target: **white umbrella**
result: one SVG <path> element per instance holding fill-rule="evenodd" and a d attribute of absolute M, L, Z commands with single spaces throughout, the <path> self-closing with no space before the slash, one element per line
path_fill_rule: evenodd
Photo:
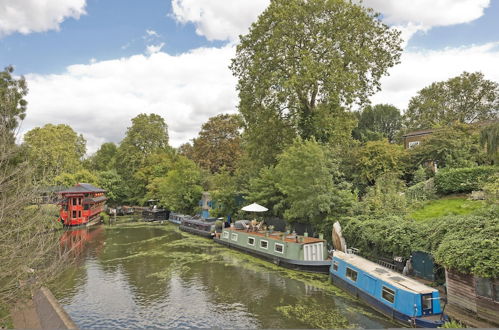
<path fill-rule="evenodd" d="M 252 204 L 244 207 L 240 210 L 251 212 L 264 212 L 269 210 L 265 207 L 255 203 Z"/>

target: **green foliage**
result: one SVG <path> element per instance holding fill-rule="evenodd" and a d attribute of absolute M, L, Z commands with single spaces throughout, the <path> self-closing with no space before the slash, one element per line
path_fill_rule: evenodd
<path fill-rule="evenodd" d="M 24 120 L 27 106 L 27 102 L 25 99 L 28 89 L 25 79 L 22 77 L 17 79 L 12 76 L 14 69 L 12 66 L 8 66 L 2 71 L 0 71 L 0 124 L 7 130 L 3 133 L 10 132 L 10 142 L 14 143 L 14 131 L 18 126 L 20 121 Z"/>
<path fill-rule="evenodd" d="M 237 178 L 229 171 L 224 168 L 222 168 L 220 172 L 212 176 L 213 189 L 210 191 L 212 200 L 216 202 L 216 207 L 212 210 L 211 215 L 217 217 L 231 215 L 233 216 L 239 212 L 240 207 L 239 202 L 241 193 L 238 191 Z"/>
<path fill-rule="evenodd" d="M 401 175 L 405 167 L 405 163 L 407 156 L 407 154 L 403 147 L 398 145 L 392 144 L 385 140 L 383 141 L 370 141 L 359 147 L 354 150 L 349 166 L 349 171 L 354 180 L 360 187 L 375 184 L 375 179 L 386 173 L 393 173 Z"/>
<path fill-rule="evenodd" d="M 125 184 L 122 179 L 115 170 L 107 170 L 109 171 L 98 172 L 98 187 L 106 190 L 106 197 L 108 198 L 107 205 L 118 205 L 122 203 L 124 199 L 124 194 Z"/>
<path fill-rule="evenodd" d="M 483 186 L 483 190 L 485 193 L 485 197 L 488 203 L 493 204 L 499 204 L 499 173 L 497 173 L 491 177 Z"/>
<path fill-rule="evenodd" d="M 238 88 L 240 100 L 239 109 L 245 122 L 245 138 L 250 156 L 263 166 L 275 164 L 276 156 L 298 136 L 304 139 L 315 137 L 317 141 L 342 143 L 337 138 L 349 138 L 351 131 L 355 126 L 355 118 L 342 107 L 363 102 L 380 88 L 379 81 L 389 68 L 398 62 L 401 50 L 399 32 L 384 25 L 370 9 L 343 0 L 274 0 L 251 27 L 249 33 L 241 37 L 231 68 L 233 73 L 238 79 Z"/>
<path fill-rule="evenodd" d="M 273 215 L 280 218 L 284 217 L 284 211 L 289 208 L 286 203 L 286 197 L 284 193 L 282 193 L 278 186 L 278 176 L 274 167 L 263 167 L 260 171 L 258 176 L 251 179 L 246 196 L 246 200 L 257 203 L 261 205 L 265 205 Z"/>
<path fill-rule="evenodd" d="M 362 214 L 367 215 L 374 218 L 378 217 L 395 216 L 404 216 L 407 210 L 407 202 L 403 192 L 406 190 L 405 183 L 399 179 L 397 175 L 392 173 L 387 173 L 376 179 L 376 185 L 367 188 L 367 192 L 364 196 L 360 205 L 362 209 Z"/>
<path fill-rule="evenodd" d="M 480 135 L 480 142 L 481 146 L 485 146 L 488 154 L 492 157 L 494 164 L 499 164 L 499 122 L 496 122 L 485 127 L 481 130 Z"/>
<path fill-rule="evenodd" d="M 99 183 L 98 177 L 96 175 L 85 169 L 81 169 L 76 172 L 72 173 L 63 173 L 59 175 L 53 179 L 53 185 L 58 186 L 63 186 L 68 187 L 73 186 L 79 183 L 89 183 L 93 185 L 98 185 Z"/>
<path fill-rule="evenodd" d="M 463 198 L 451 197 L 453 198 L 447 198 L 430 201 L 422 205 L 422 207 L 416 209 L 407 217 L 418 221 L 427 220 L 450 215 L 464 215 L 472 213 L 483 208 L 485 203 L 482 201 L 473 201 Z M 424 200 L 425 199 L 420 199 L 417 201 Z"/>
<path fill-rule="evenodd" d="M 160 178 L 154 179 L 152 183 L 157 185 L 161 204 L 173 211 L 183 213 L 190 214 L 194 213 L 203 192 L 201 171 L 195 163 L 183 156 L 179 156 L 176 161 L 173 167 L 164 178 Z"/>
<path fill-rule="evenodd" d="M 327 217 L 348 214 L 349 210 L 354 202 L 355 196 L 351 193 L 349 184 L 342 181 L 342 176 L 339 170 L 339 166 L 328 157 L 327 149 L 313 140 L 305 141 L 298 139 L 280 155 L 275 171 L 277 178 L 276 186 L 285 196 L 285 200 L 288 207 L 284 212 L 284 216 L 288 221 L 308 222 L 316 225 L 316 228 L 323 228 Z"/>
<path fill-rule="evenodd" d="M 438 193 L 446 195 L 446 194 L 459 193 L 468 193 L 472 191 L 482 189 L 485 182 L 491 178 L 494 174 L 499 172 L 499 166 L 479 166 L 481 167 L 462 168 L 448 169 L 437 172 L 435 176 L 435 186 Z"/>
<path fill-rule="evenodd" d="M 369 106 L 363 109 L 361 112 L 357 113 L 358 119 L 358 123 L 357 128 L 354 129 L 352 133 L 353 137 L 363 142 L 387 139 L 391 142 L 394 142 L 396 135 L 402 126 L 402 117 L 399 109 L 394 106 L 387 104 L 378 104 L 373 107 Z"/>
<path fill-rule="evenodd" d="M 242 118 L 238 115 L 221 114 L 210 118 L 202 127 L 198 137 L 193 140 L 192 150 L 188 154 L 200 167 L 208 170 L 212 173 L 217 173 L 223 168 L 231 172 L 235 171 L 238 159 L 240 158 L 242 152 L 241 147 L 241 135 L 240 131 L 242 127 Z"/>
<path fill-rule="evenodd" d="M 481 216 L 471 216 L 465 221 L 469 223 L 461 223 L 465 227 L 448 232 L 434 253 L 435 260 L 448 268 L 486 278 L 499 278 L 499 252 L 499 213 L 496 208 L 495 211 Z"/>
<path fill-rule="evenodd" d="M 453 320 L 454 321 L 445 322 L 442 328 L 449 328 L 453 329 L 458 328 L 465 328 L 467 327 L 457 321 Z"/>
<path fill-rule="evenodd" d="M 96 171 L 105 171 L 112 170 L 115 166 L 115 160 L 117 151 L 117 147 L 113 142 L 109 142 L 101 145 L 101 146 L 97 152 L 87 160 L 89 169 Z"/>
<path fill-rule="evenodd" d="M 429 137 L 421 142 L 423 143 L 415 148 L 410 149 L 410 153 L 414 163 L 420 166 L 430 161 L 436 161 L 439 168 L 450 167 L 454 168 L 463 167 L 469 167 L 474 166 L 481 162 L 481 154 L 483 152 L 478 143 L 478 136 L 473 131 L 473 126 L 457 124 L 437 130 Z"/>
<path fill-rule="evenodd" d="M 414 171 L 413 176 L 412 183 L 413 185 L 419 183 L 423 182 L 427 180 L 429 176 L 428 175 L 428 167 L 420 166 Z"/>
<path fill-rule="evenodd" d="M 98 215 L 100 215 L 101 219 L 105 224 L 109 224 L 110 222 L 110 217 L 106 212 L 102 212 Z"/>
<path fill-rule="evenodd" d="M 47 124 L 41 128 L 37 127 L 27 132 L 24 136 L 24 141 L 31 164 L 36 167 L 35 180 L 46 183 L 50 183 L 53 178 L 63 173 L 74 173 L 81 169 L 81 160 L 86 151 L 86 142 L 82 135 L 78 135 L 70 126 L 61 124 L 59 125 Z"/>
<path fill-rule="evenodd" d="M 443 127 L 457 122 L 462 123 L 472 123 L 497 119 L 499 106 L 499 83 L 484 79 L 484 75 L 479 72 L 472 73 L 464 72 L 459 76 L 455 77 L 443 82 L 436 82 L 420 90 L 417 95 L 410 100 L 408 108 L 405 114 L 408 127 L 412 129 L 425 129 L 435 127 Z"/>
<path fill-rule="evenodd" d="M 437 195 L 433 178 L 426 181 L 420 182 L 410 187 L 406 191 L 406 196 L 407 200 L 411 203 L 425 201 L 435 199 Z"/>
<path fill-rule="evenodd" d="M 129 180 L 131 184 L 129 189 L 134 201 L 141 204 L 150 199 L 159 199 L 159 189 L 156 183 L 158 178 L 164 178 L 173 167 L 177 157 L 173 151 L 164 152 L 163 150 L 155 154 L 152 154 L 145 159 L 142 165 Z"/>

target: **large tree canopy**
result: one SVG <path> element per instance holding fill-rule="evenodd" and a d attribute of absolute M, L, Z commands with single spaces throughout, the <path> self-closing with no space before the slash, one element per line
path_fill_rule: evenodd
<path fill-rule="evenodd" d="M 499 113 L 499 83 L 485 79 L 483 74 L 479 72 L 472 73 L 464 72 L 461 75 L 442 82 L 436 82 L 420 90 L 416 96 L 411 99 L 407 110 L 405 114 L 408 127 L 414 129 L 446 126 L 455 122 L 466 123 L 472 123 L 496 119 Z"/>
<path fill-rule="evenodd" d="M 261 150 L 262 142 L 284 147 L 297 135 L 307 139 L 313 136 L 319 141 L 337 139 L 339 126 L 349 122 L 345 135 L 349 135 L 355 123 L 351 115 L 345 112 L 344 108 L 355 103 L 362 103 L 380 87 L 379 80 L 389 68 L 398 62 L 401 50 L 399 32 L 384 25 L 373 11 L 347 1 L 339 0 L 274 0 L 253 25 L 247 35 L 242 36 L 231 66 L 234 75 L 239 79 L 238 88 L 240 99 L 239 109 L 244 118 L 247 137 L 250 142 L 250 152 Z M 268 131 L 279 137 L 278 141 L 271 139 L 264 141 L 258 138 L 263 125 L 270 125 Z M 291 130 L 293 135 L 282 133 Z M 274 151 L 274 156 L 278 153 L 283 149 Z"/>
<path fill-rule="evenodd" d="M 387 104 L 380 104 L 373 106 L 368 106 L 358 113 L 358 123 L 357 127 L 353 132 L 353 137 L 361 141 L 379 140 L 387 138 L 392 143 L 395 139 L 396 135 L 402 126 L 402 117 L 399 109 L 394 106 Z"/>
<path fill-rule="evenodd" d="M 242 127 L 241 119 L 239 115 L 222 114 L 211 118 L 203 124 L 198 137 L 193 140 L 192 150 L 187 152 L 196 163 L 201 167 L 208 170 L 213 173 L 221 172 L 222 167 L 232 172 L 235 170 L 237 161 L 241 155 L 241 135 L 240 131 Z M 183 150 L 187 150 L 186 146 Z"/>
<path fill-rule="evenodd" d="M 63 173 L 76 173 L 81 167 L 81 160 L 86 151 L 86 142 L 82 135 L 78 135 L 70 126 L 61 124 L 58 125 L 48 124 L 44 126 L 35 128 L 27 132 L 24 136 L 24 142 L 27 148 L 28 154 L 30 161 L 36 168 L 36 179 L 48 183 L 55 177 Z"/>
<path fill-rule="evenodd" d="M 14 134 L 13 130 L 18 127 L 19 121 L 24 119 L 27 106 L 27 101 L 23 98 L 27 95 L 28 89 L 24 78 L 22 77 L 18 79 L 12 76 L 14 70 L 12 66 L 7 66 L 5 70 L 0 72 L 0 124 L 13 134 Z"/>

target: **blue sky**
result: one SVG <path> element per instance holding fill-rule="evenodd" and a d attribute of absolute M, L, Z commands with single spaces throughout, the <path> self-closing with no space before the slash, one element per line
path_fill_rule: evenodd
<path fill-rule="evenodd" d="M 30 89 L 28 113 L 21 132 L 49 123 L 70 125 L 87 139 L 90 154 L 104 142 L 119 142 L 123 137 L 131 118 L 140 113 L 159 113 L 168 122 L 171 144 L 177 146 L 195 137 L 202 123 L 212 116 L 236 111 L 238 101 L 234 78 L 228 69 L 238 38 L 267 6 L 268 0 L 49 0 L 0 0 L 0 66 L 15 65 L 16 73 L 25 75 Z M 402 30 L 406 43 L 401 63 L 390 70 L 390 75 L 382 79 L 383 90 L 372 97 L 372 103 L 391 103 L 404 110 L 409 100 L 417 91 L 435 81 L 445 80 L 466 71 L 482 71 L 488 79 L 499 81 L 499 0 L 364 0 L 364 4 L 381 12 L 384 22 Z"/>

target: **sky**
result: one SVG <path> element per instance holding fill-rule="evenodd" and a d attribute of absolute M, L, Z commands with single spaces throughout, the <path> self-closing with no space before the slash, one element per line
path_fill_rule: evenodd
<path fill-rule="evenodd" d="M 269 0 L 0 0 L 0 66 L 14 65 L 16 75 L 24 75 L 29 87 L 27 116 L 21 127 L 20 134 L 48 123 L 69 125 L 87 140 L 88 155 L 95 152 L 103 142 L 121 142 L 132 118 L 141 113 L 157 113 L 165 119 L 169 128 L 170 144 L 176 147 L 196 137 L 202 124 L 216 114 L 237 112 L 238 97 L 235 87 L 237 82 L 228 68 L 240 35 L 247 33 L 249 26 L 268 5 Z M 480 71 L 489 79 L 499 82 L 499 0 L 364 0 L 362 4 L 379 12 L 385 24 L 402 31 L 404 46 L 401 63 L 390 69 L 389 76 L 382 78 L 382 90 L 370 98 L 373 104 L 384 103 L 393 104 L 404 112 L 411 97 L 433 82 L 446 80 L 462 73 Z"/>

